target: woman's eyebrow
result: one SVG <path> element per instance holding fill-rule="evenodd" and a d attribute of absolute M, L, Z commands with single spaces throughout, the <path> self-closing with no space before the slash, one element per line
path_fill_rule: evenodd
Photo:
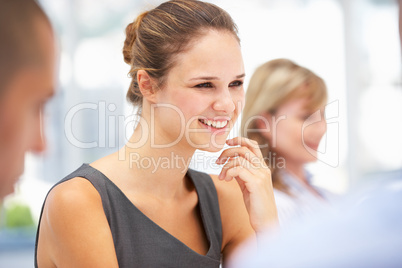
<path fill-rule="evenodd" d="M 205 76 L 201 76 L 203 77 L 199 77 L 191 78 L 190 81 L 193 80 L 219 80 L 219 78 L 217 77 Z"/>
<path fill-rule="evenodd" d="M 190 81 L 195 80 L 219 80 L 219 77 L 211 76 L 203 76 L 199 77 L 191 78 Z M 234 78 L 239 79 L 245 77 L 245 73 L 238 75 Z"/>

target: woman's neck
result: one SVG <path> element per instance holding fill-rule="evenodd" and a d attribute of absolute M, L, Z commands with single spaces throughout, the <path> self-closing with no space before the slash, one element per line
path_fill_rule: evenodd
<path fill-rule="evenodd" d="M 139 123 L 128 143 L 118 153 L 119 159 L 124 161 L 129 173 L 132 174 L 133 182 L 138 190 L 163 198 L 173 198 L 177 197 L 188 187 L 188 183 L 184 179 L 188 169 L 191 160 L 195 150 L 186 144 L 184 141 L 172 142 L 160 136 L 154 138 L 149 131 L 144 131 Z"/>
<path fill-rule="evenodd" d="M 317 191 L 317 189 L 311 185 L 310 181 L 308 181 L 304 167 L 304 164 L 299 164 L 291 163 L 286 162 L 286 171 L 293 175 L 298 181 L 305 185 L 306 189 L 307 189 L 318 198 L 324 199 L 321 193 Z"/>
<path fill-rule="evenodd" d="M 309 184 L 309 182 L 307 180 L 305 172 L 304 165 L 299 163 L 293 163 L 289 161 L 286 161 L 286 167 L 285 169 L 297 179 L 303 183 L 305 184 Z"/>

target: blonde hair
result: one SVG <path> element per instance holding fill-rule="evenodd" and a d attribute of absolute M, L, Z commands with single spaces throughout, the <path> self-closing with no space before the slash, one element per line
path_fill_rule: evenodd
<path fill-rule="evenodd" d="M 190 43 L 204 34 L 206 30 L 213 29 L 226 31 L 231 33 L 240 41 L 237 32 L 237 28 L 229 14 L 225 11 L 215 5 L 201 1 L 189 0 L 174 0 L 163 3 L 154 9 L 145 12 L 139 15 L 134 22 L 129 24 L 126 29 L 126 39 L 124 44 L 123 53 L 125 62 L 130 65 L 131 69 L 129 73 L 132 79 L 127 95 L 127 99 L 133 104 L 141 107 L 142 103 L 142 95 L 138 87 L 137 80 L 137 70 L 145 70 L 150 76 L 158 81 L 158 86 L 162 87 L 166 76 L 169 71 L 175 64 L 175 56 L 180 53 L 188 49 Z"/>
<path fill-rule="evenodd" d="M 290 100 L 300 98 L 308 98 L 307 109 L 312 112 L 327 102 L 327 91 L 325 83 L 321 78 L 311 71 L 287 59 L 278 59 L 269 61 L 262 65 L 256 70 L 251 78 L 246 94 L 246 100 L 243 112 L 241 126 L 241 133 L 243 136 L 256 141 L 260 145 L 264 158 L 272 173 L 273 184 L 276 189 L 287 192 L 287 188 L 281 180 L 280 176 L 277 169 L 269 159 L 274 155 L 274 148 L 271 148 L 268 140 L 258 130 L 257 124 L 258 116 L 264 113 L 274 114 L 280 106 Z"/>

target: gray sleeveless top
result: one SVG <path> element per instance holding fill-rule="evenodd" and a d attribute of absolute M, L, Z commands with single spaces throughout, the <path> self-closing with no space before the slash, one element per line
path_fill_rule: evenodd
<path fill-rule="evenodd" d="M 112 234 L 119 267 L 219 267 L 221 254 L 222 232 L 222 228 L 217 193 L 213 182 L 210 176 L 204 173 L 199 172 L 189 169 L 187 174 L 191 179 L 198 195 L 199 205 L 202 221 L 209 244 L 209 249 L 206 255 L 201 255 L 194 251 L 160 227 L 139 210 L 133 204 L 113 182 L 109 180 L 106 176 L 96 169 L 87 164 L 83 164 L 82 166 L 59 182 L 54 187 L 61 183 L 76 177 L 82 177 L 90 181 L 99 193 L 101 197 L 105 215 L 106 215 Z M 38 227 L 35 250 L 35 267 L 37 267 L 37 249 L 39 233 L 39 227 Z"/>

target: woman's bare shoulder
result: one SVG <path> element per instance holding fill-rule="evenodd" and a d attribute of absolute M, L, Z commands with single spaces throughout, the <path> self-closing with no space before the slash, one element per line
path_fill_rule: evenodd
<path fill-rule="evenodd" d="M 251 226 L 248 213 L 243 199 L 243 195 L 239 186 L 236 180 L 226 181 L 220 181 L 217 175 L 210 175 L 215 185 L 217 191 L 221 216 L 223 235 L 222 249 L 224 260 L 233 253 L 238 246 L 247 239 L 255 235 L 254 231 Z"/>
<path fill-rule="evenodd" d="M 110 264 L 110 267 L 116 267 L 117 263 L 112 236 L 109 225 L 103 210 L 101 197 L 90 181 L 84 178 L 77 177 L 59 184 L 50 191 L 45 204 L 42 217 L 39 236 L 38 261 L 50 259 L 54 260 L 56 265 L 61 264 L 72 267 L 95 267 L 96 264 L 103 265 L 105 263 Z M 82 250 L 82 248 L 91 248 L 95 250 L 87 252 Z M 99 251 L 103 253 L 98 255 Z"/>
<path fill-rule="evenodd" d="M 239 186 L 236 180 L 227 181 L 223 180 L 219 180 L 218 175 L 210 175 L 215 185 L 217 192 L 221 213 L 225 218 L 223 219 L 230 218 L 246 218 L 247 220 L 242 220 L 248 224 L 248 214 L 245 205 L 243 198 L 243 195 Z"/>
<path fill-rule="evenodd" d="M 66 208 L 63 208 L 68 210 L 69 206 L 70 207 L 86 205 L 94 205 L 101 201 L 100 195 L 90 181 L 84 178 L 80 177 L 76 177 L 61 183 L 55 186 L 49 193 L 46 202 L 45 210 L 46 208 L 49 210 L 60 209 L 59 205 Z"/>
<path fill-rule="evenodd" d="M 235 180 L 227 181 L 218 179 L 218 175 L 210 174 L 210 178 L 211 177 L 217 191 L 218 195 L 218 197 L 226 200 L 227 199 L 237 199 L 242 198 L 242 194 L 239 186 L 237 182 Z"/>

